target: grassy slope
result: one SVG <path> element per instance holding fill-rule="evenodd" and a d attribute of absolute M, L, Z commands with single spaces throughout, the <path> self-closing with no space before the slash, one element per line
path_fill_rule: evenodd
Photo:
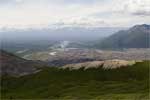
<path fill-rule="evenodd" d="M 100 68 L 98 69 L 89 69 L 85 71 L 81 70 L 83 69 L 71 71 L 65 70 L 60 70 L 56 68 L 47 68 L 43 70 L 43 71 L 36 74 L 22 77 L 18 78 L 6 77 L 2 77 L 2 95 L 1 95 L 3 99 L 16 98 L 21 98 L 25 99 L 38 98 L 36 99 L 45 98 L 56 98 L 63 99 L 61 98 L 67 99 L 65 98 L 72 99 L 124 99 L 148 99 L 149 97 L 148 92 L 149 94 L 149 69 L 148 62 L 144 61 L 146 62 L 138 63 L 133 66 L 110 70 L 104 70 Z"/>

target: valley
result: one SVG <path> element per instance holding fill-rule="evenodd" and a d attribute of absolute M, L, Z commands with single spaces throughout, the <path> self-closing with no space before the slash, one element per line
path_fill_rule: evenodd
<path fill-rule="evenodd" d="M 70 99 L 72 100 L 77 99 L 112 100 L 124 100 L 122 99 L 131 100 L 149 100 L 149 88 L 150 50 L 147 35 L 149 35 L 150 25 L 143 25 L 137 25 L 133 27 L 120 33 L 120 31 L 100 40 L 90 41 L 81 41 L 59 40 L 55 41 L 51 40 L 27 41 L 19 42 L 14 42 L 2 41 L 2 45 L 0 48 L 0 67 L 1 89 L 1 96 L 0 94 L 2 100 L 22 99 L 54 99 L 63 100 Z M 123 37 L 130 37 L 129 39 Z M 139 41 L 136 43 L 137 39 Z"/>
<path fill-rule="evenodd" d="M 72 62 L 72 63 L 74 62 L 78 62 L 78 60 L 85 61 L 83 60 L 87 61 L 91 61 L 98 60 L 96 61 L 116 59 L 129 60 L 150 60 L 150 51 L 149 47 L 148 49 L 143 48 L 139 49 L 133 48 L 134 49 L 129 48 L 131 49 L 125 49 L 120 51 L 106 50 L 92 49 L 88 49 L 74 48 L 72 49 L 68 48 L 67 47 L 65 51 L 58 49 L 60 50 L 56 49 L 47 51 L 36 52 L 29 54 L 23 56 L 23 58 L 33 60 L 39 60 L 51 62 L 59 60 L 63 60 L 65 63 L 65 60 L 69 62 L 73 61 Z"/>
<path fill-rule="evenodd" d="M 30 41 L 15 43 L 14 42 L 10 43 L 3 41 L 2 48 L 15 54 L 16 55 L 29 60 L 38 60 L 43 61 L 48 63 L 52 66 L 61 66 L 66 64 L 79 63 L 90 61 L 99 61 L 115 59 L 126 60 L 150 60 L 149 35 L 150 33 L 150 26 L 145 24 L 141 24 L 143 25 L 136 25 L 128 29 L 119 31 L 107 37 L 103 38 L 99 40 L 90 40 L 86 41 L 81 39 L 80 41 L 70 40 L 50 40 L 44 39 L 46 40 L 39 39 L 38 41 L 34 41 L 34 39 L 31 43 Z M 86 34 L 85 37 L 83 38 L 86 38 Z"/>
<path fill-rule="evenodd" d="M 0 100 L 150 100 L 150 0 L 0 0 Z"/>

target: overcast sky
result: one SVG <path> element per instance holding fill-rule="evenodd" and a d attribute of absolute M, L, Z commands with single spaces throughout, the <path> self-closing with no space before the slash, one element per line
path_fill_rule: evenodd
<path fill-rule="evenodd" d="M 132 26 L 136 24 L 150 24 L 150 0 L 0 0 L 0 28 L 5 27 L 26 28 L 35 28 L 52 27 L 56 27 L 56 26 L 60 27 L 64 26 L 95 27 L 128 27 Z"/>

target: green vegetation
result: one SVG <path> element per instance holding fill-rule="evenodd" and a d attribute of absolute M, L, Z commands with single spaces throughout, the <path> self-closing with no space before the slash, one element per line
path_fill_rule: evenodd
<path fill-rule="evenodd" d="M 122 99 L 131 100 L 141 100 L 141 99 L 145 100 L 149 99 L 149 61 L 143 61 L 145 62 L 140 62 L 132 66 L 124 67 L 116 69 L 106 70 L 105 70 L 101 68 L 95 69 L 89 69 L 84 71 L 83 69 L 70 71 L 68 69 L 48 68 L 42 69 L 44 70 L 40 72 L 32 75 L 24 76 L 19 78 L 15 78 L 7 76 L 3 76 L 2 78 L 1 97 L 3 99 L 22 99 L 20 98 L 27 99 L 48 99 L 46 98 L 55 99 L 89 99 L 118 100 Z"/>

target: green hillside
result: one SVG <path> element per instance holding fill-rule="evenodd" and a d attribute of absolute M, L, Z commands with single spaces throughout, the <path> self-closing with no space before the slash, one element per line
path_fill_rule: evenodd
<path fill-rule="evenodd" d="M 149 99 L 149 61 L 143 61 L 145 62 L 140 62 L 132 66 L 124 67 L 116 69 L 113 69 L 105 70 L 101 68 L 95 69 L 88 69 L 84 71 L 83 69 L 70 71 L 67 69 L 50 68 L 46 68 L 42 71 L 36 74 L 25 76 L 19 78 L 15 78 L 8 76 L 3 76 L 2 79 L 1 96 L 2 100 L 5 99 L 9 100 L 10 99 L 46 99 L 48 98 L 53 99 L 99 99 L 108 100 L 112 99 L 117 100 L 123 99 L 132 100 L 139 100 L 143 99 L 144 100 Z"/>

